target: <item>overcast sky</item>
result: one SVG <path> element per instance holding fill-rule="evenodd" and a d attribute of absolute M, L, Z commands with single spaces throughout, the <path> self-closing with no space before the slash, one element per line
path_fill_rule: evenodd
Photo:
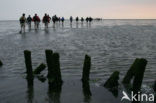
<path fill-rule="evenodd" d="M 26 15 L 31 14 L 29 15 L 34 15 L 34 13 L 40 14 L 38 15 L 43 17 L 44 13 L 48 13 L 51 15 L 57 14 L 59 16 L 63 16 L 68 19 L 71 14 L 73 17 L 80 16 L 86 17 L 87 16 L 97 17 L 101 17 L 105 19 L 152 19 L 156 19 L 156 0 L 0 0 L 0 20 L 10 20 L 19 19 L 22 13 L 26 13 Z"/>

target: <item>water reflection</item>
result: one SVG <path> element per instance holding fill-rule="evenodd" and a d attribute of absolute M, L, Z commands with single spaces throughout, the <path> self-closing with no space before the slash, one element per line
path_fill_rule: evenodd
<path fill-rule="evenodd" d="M 49 100 L 48 98 L 49 102 L 50 103 L 61 103 L 60 100 L 62 88 L 62 85 L 56 85 L 58 86 L 51 84 L 53 83 L 49 83 L 48 94 Z"/>
<path fill-rule="evenodd" d="M 113 95 L 113 96 L 117 98 L 118 96 L 118 87 L 114 87 L 116 88 L 108 89 Z"/>
<path fill-rule="evenodd" d="M 79 28 L 79 24 L 80 23 L 76 22 L 76 28 Z"/>
<path fill-rule="evenodd" d="M 27 98 L 27 103 L 33 103 L 34 93 L 33 80 L 27 80 L 27 92 L 26 90 Z"/>
<path fill-rule="evenodd" d="M 45 28 L 44 32 L 45 30 L 45 34 L 49 34 L 49 29 L 47 28 Z"/>
<path fill-rule="evenodd" d="M 86 103 L 90 103 L 91 102 L 91 98 L 92 94 L 90 90 L 90 86 L 89 82 L 82 82 L 82 85 L 84 97 L 84 102 Z"/>
<path fill-rule="evenodd" d="M 72 23 L 70 23 L 70 28 L 72 28 Z"/>
<path fill-rule="evenodd" d="M 85 27 L 83 26 L 83 22 L 81 22 L 81 28 Z"/>

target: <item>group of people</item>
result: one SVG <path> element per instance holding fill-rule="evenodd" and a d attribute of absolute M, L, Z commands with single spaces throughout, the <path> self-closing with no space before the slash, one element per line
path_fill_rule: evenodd
<path fill-rule="evenodd" d="M 41 21 L 40 17 L 36 14 L 32 17 L 30 15 L 26 18 L 25 14 L 22 14 L 22 15 L 19 20 L 20 21 L 21 29 L 20 33 L 25 32 L 25 26 L 27 22 L 29 29 L 31 29 L 31 25 L 33 21 L 34 23 L 34 28 L 37 29 L 38 29 Z M 53 26 L 55 26 L 55 23 L 58 22 L 62 22 L 63 25 L 65 18 L 64 17 L 60 17 L 62 18 L 55 16 L 57 15 L 52 16 L 52 18 L 47 14 L 45 12 L 45 14 L 42 19 L 43 24 L 44 22 L 45 28 L 48 28 L 48 24 L 49 24 L 51 20 L 53 22 Z M 86 20 L 87 24 L 89 22 L 92 22 L 93 18 L 89 17 L 88 17 L 85 19 L 84 19 L 82 16 L 80 20 L 82 24 L 84 21 L 85 20 Z M 73 20 L 73 18 L 71 15 L 69 19 L 71 24 L 72 24 Z M 76 17 L 76 23 L 78 23 L 79 19 L 79 17 Z"/>
<path fill-rule="evenodd" d="M 92 22 L 93 18 L 92 17 L 88 17 L 85 19 L 84 19 L 82 16 L 80 20 L 82 24 L 84 21 L 85 20 L 87 21 L 85 22 Z M 73 19 L 72 15 L 71 17 L 70 15 L 70 23 L 72 23 Z M 78 23 L 79 19 L 79 17 L 76 17 L 75 21 L 76 19 L 76 23 Z"/>

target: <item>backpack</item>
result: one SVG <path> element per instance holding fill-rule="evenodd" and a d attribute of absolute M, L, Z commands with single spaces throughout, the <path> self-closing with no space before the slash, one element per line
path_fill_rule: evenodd
<path fill-rule="evenodd" d="M 25 17 L 22 16 L 20 19 L 20 23 L 25 23 Z"/>

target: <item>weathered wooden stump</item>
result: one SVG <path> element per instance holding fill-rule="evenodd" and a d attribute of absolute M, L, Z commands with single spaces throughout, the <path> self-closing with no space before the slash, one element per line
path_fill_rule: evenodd
<path fill-rule="evenodd" d="M 156 80 L 153 86 L 153 88 L 156 94 Z"/>
<path fill-rule="evenodd" d="M 119 71 L 117 71 L 113 72 L 113 73 L 107 81 L 105 82 L 104 87 L 108 88 L 112 89 L 110 88 L 118 87 L 119 83 L 118 84 L 119 76 Z"/>
<path fill-rule="evenodd" d="M 147 61 L 146 59 L 139 59 L 139 61 L 136 66 L 136 69 L 134 70 L 135 78 L 134 76 L 133 87 L 133 91 L 136 92 L 140 91 L 143 79 L 145 70 L 146 69 Z"/>
<path fill-rule="evenodd" d="M 0 61 L 0 66 L 4 65 L 3 64 L 1 60 Z"/>
<path fill-rule="evenodd" d="M 26 78 L 28 79 L 28 83 L 29 85 L 33 85 L 33 74 L 32 65 L 31 56 L 31 52 L 27 50 L 25 50 L 24 53 L 25 61 L 26 69 L 27 77 Z"/>
<path fill-rule="evenodd" d="M 156 80 L 153 86 L 153 89 L 155 93 L 154 102 L 155 103 L 156 103 Z"/>
<path fill-rule="evenodd" d="M 136 59 L 135 60 L 128 71 L 122 82 L 125 84 L 129 84 L 131 81 L 133 77 L 134 75 L 135 77 L 135 69 L 139 68 L 138 67 L 139 58 L 138 60 L 138 58 Z"/>
<path fill-rule="evenodd" d="M 55 83 L 57 83 L 59 85 L 63 84 L 62 83 L 62 79 L 60 67 L 60 62 L 59 58 L 60 58 L 58 53 L 53 53 L 53 65 L 54 73 L 53 72 L 54 76 Z"/>
<path fill-rule="evenodd" d="M 85 55 L 85 58 L 83 68 L 82 81 L 84 82 L 88 82 L 89 81 L 89 77 L 91 66 L 91 57 L 87 55 Z"/>
<path fill-rule="evenodd" d="M 53 51 L 51 50 L 47 50 L 45 51 L 46 57 L 46 58 L 48 69 L 48 75 L 47 76 L 49 80 L 52 79 L 53 75 L 53 65 L 52 64 L 53 60 L 52 62 L 53 58 L 52 60 Z"/>
<path fill-rule="evenodd" d="M 46 54 L 48 69 L 48 77 L 47 75 L 50 84 L 56 85 L 57 86 L 62 84 L 62 80 L 60 68 L 59 54 L 58 53 L 54 53 L 50 50 L 46 50 Z"/>
<path fill-rule="evenodd" d="M 119 82 L 118 84 L 119 76 L 119 71 L 117 71 L 113 72 L 113 73 L 107 81 L 105 82 L 104 87 L 107 88 L 116 98 L 118 95 L 118 88 Z"/>
<path fill-rule="evenodd" d="M 36 74 L 40 74 L 46 67 L 46 65 L 42 63 L 34 70 L 34 72 L 32 73 Z"/>

